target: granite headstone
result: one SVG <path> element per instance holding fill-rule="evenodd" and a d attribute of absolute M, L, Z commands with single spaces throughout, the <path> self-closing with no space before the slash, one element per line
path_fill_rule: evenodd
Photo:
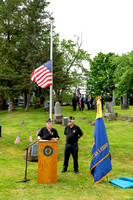
<path fill-rule="evenodd" d="M 61 106 L 59 102 L 56 102 L 55 107 L 54 118 L 53 123 L 58 124 L 62 124 L 62 119 L 63 117 L 61 113 Z"/>
<path fill-rule="evenodd" d="M 115 103 L 115 92 L 113 90 L 113 106 L 117 105 Z"/>
<path fill-rule="evenodd" d="M 114 113 L 113 108 L 113 102 L 112 101 L 110 102 L 105 102 L 105 114 L 104 115 L 105 119 L 110 120 L 116 120 L 116 119 L 118 115 L 118 113 Z"/>
<path fill-rule="evenodd" d="M 127 103 L 127 94 L 123 94 L 121 97 L 121 109 L 129 109 L 129 107 Z"/>

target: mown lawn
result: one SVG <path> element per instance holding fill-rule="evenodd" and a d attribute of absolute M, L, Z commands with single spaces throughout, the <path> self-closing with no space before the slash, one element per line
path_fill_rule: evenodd
<path fill-rule="evenodd" d="M 63 155 L 65 142 L 64 129 L 63 125 L 53 125 L 53 127 L 57 129 L 60 136 L 60 139 L 58 143 L 58 179 L 57 183 L 45 184 L 38 184 L 37 179 L 38 163 L 28 162 L 27 178 L 31 180 L 27 183 L 16 183 L 16 182 L 24 179 L 25 173 L 25 148 L 30 145 L 29 137 L 29 133 L 32 135 L 33 141 L 37 141 L 36 133 L 38 128 L 45 126 L 45 122 L 49 115 L 47 112 L 43 112 L 43 108 L 39 109 L 30 108 L 27 113 L 21 108 L 17 108 L 16 112 L 9 113 L 6 111 L 0 111 L 0 125 L 2 129 L 2 132 L 0 140 L 0 199 L 5 200 L 46 200 L 51 200 L 55 199 L 60 200 L 76 200 L 74 199 L 84 200 L 88 199 L 93 200 L 105 199 L 114 200 L 122 200 L 133 199 L 133 189 L 123 189 L 113 186 L 105 179 L 101 182 L 97 184 L 94 184 L 89 171 L 91 158 L 91 149 L 93 141 L 94 128 L 87 120 L 95 121 L 96 115 L 96 111 L 87 111 L 86 107 L 84 111 L 77 110 L 76 112 L 72 111 L 72 107 L 69 106 L 65 107 L 61 107 L 63 116 L 65 117 L 74 116 L 76 119 L 75 123 L 80 126 L 84 134 L 83 139 L 79 139 L 79 168 L 80 174 L 76 175 L 73 171 L 73 161 L 71 156 L 70 158 L 68 172 L 62 174 L 61 172 L 63 165 Z M 115 106 L 113 111 L 118 113 L 118 121 L 108 121 L 104 120 L 109 142 L 112 159 L 112 172 L 109 176 L 109 180 L 125 176 L 132 177 L 133 179 L 133 123 L 126 121 L 121 121 L 121 116 L 133 116 L 133 106 L 128 109 L 130 110 L 121 110 L 119 106 Z M 21 142 L 17 144 L 13 144 L 19 132 Z M 19 123 L 23 120 L 25 124 L 22 128 Z M 87 118 L 84 120 L 80 119 L 83 117 Z"/>

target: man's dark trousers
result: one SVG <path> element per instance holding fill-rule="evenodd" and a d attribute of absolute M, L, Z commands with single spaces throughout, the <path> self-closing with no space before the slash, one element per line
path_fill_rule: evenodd
<path fill-rule="evenodd" d="M 66 143 L 64 153 L 64 161 L 63 168 L 66 172 L 67 169 L 70 155 L 72 153 L 73 158 L 74 162 L 74 170 L 75 172 L 78 171 L 78 143 L 76 143 L 70 144 Z"/>

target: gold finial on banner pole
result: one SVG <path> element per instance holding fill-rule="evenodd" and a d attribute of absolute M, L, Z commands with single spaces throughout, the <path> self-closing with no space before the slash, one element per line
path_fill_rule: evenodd
<path fill-rule="evenodd" d="M 97 111 L 96 120 L 98 118 L 102 118 L 102 110 L 101 97 L 99 95 L 97 98 L 96 96 L 97 104 Z"/>

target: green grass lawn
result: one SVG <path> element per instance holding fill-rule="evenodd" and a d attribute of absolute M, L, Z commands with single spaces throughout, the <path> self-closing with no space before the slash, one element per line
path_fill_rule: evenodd
<path fill-rule="evenodd" d="M 42 128 L 45 124 L 46 120 L 49 116 L 48 112 L 43 112 L 43 108 L 39 109 L 30 108 L 27 113 L 21 108 L 17 108 L 16 112 L 9 113 L 6 111 L 0 111 L 0 124 L 2 131 L 0 141 L 0 199 L 5 200 L 45 200 L 51 200 L 55 199 L 60 200 L 76 200 L 74 199 L 84 200 L 88 199 L 93 200 L 101 200 L 105 199 L 114 200 L 122 200 L 133 199 L 133 189 L 123 189 L 113 186 L 105 179 L 98 184 L 94 184 L 92 177 L 89 171 L 91 159 L 91 151 L 93 140 L 94 128 L 87 120 L 95 121 L 96 117 L 96 111 L 87 111 L 86 107 L 84 111 L 77 110 L 76 112 L 72 111 L 72 107 L 69 106 L 65 107 L 61 107 L 63 116 L 68 117 L 71 115 L 75 117 L 75 122 L 82 130 L 84 134 L 83 139 L 79 139 L 79 168 L 80 174 L 76 175 L 73 171 L 73 161 L 71 156 L 70 158 L 68 171 L 62 174 L 61 172 L 63 164 L 64 155 L 63 155 L 65 143 L 64 128 L 62 125 L 53 125 L 57 130 L 60 136 L 60 139 L 58 143 L 58 178 L 57 183 L 45 184 L 37 184 L 38 163 L 28 162 L 27 179 L 31 180 L 27 183 L 16 183 L 16 182 L 24 179 L 25 173 L 25 148 L 30 145 L 29 137 L 29 133 L 32 135 L 33 141 L 37 141 L 36 133 L 38 128 Z M 118 113 L 118 121 L 104 121 L 109 142 L 112 159 L 112 173 L 108 176 L 109 180 L 125 176 L 133 178 L 133 123 L 126 121 L 121 121 L 121 116 L 133 116 L 133 106 L 126 110 L 121 110 L 119 106 L 115 106 L 113 111 Z M 16 138 L 19 132 L 21 143 L 14 144 Z M 24 119 L 25 126 L 21 127 L 20 122 Z M 81 117 L 85 117 L 86 119 L 82 121 Z"/>

